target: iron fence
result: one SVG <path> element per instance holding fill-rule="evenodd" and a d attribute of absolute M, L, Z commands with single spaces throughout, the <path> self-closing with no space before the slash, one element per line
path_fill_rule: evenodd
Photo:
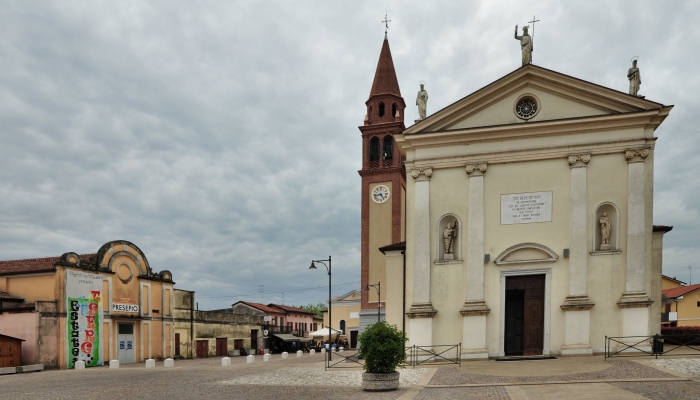
<path fill-rule="evenodd" d="M 423 346 L 413 345 L 405 348 L 406 358 L 401 364 L 402 367 L 416 367 L 420 365 L 452 364 L 461 365 L 461 359 L 462 343 L 451 345 L 437 345 Z M 325 369 L 336 368 L 355 368 L 364 366 L 364 361 L 361 357 L 358 350 L 353 352 L 333 352 L 332 355 L 326 351 L 325 364 Z"/>
<path fill-rule="evenodd" d="M 605 359 L 616 357 L 634 357 L 653 356 L 657 358 L 661 356 L 696 356 L 700 355 L 700 335 L 685 334 L 681 335 L 662 335 L 659 334 L 651 336 L 629 336 L 613 337 L 605 336 Z M 691 350 L 695 352 L 687 352 Z"/>

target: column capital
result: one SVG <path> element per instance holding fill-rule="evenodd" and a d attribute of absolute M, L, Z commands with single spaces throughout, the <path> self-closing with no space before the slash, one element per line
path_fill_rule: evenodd
<path fill-rule="evenodd" d="M 487 169 L 487 165 L 486 161 L 481 163 L 470 163 L 466 165 L 465 169 L 468 176 L 481 176 L 485 175 Z"/>
<path fill-rule="evenodd" d="M 587 167 L 591 159 L 591 153 L 580 153 L 578 154 L 570 154 L 567 159 L 570 168 Z"/>
<path fill-rule="evenodd" d="M 628 163 L 644 162 L 649 154 L 649 148 L 643 149 L 635 149 L 625 150 L 624 156 Z"/>
<path fill-rule="evenodd" d="M 430 179 L 432 175 L 432 168 L 415 168 L 410 171 L 410 176 L 416 181 L 421 181 L 430 180 Z"/>

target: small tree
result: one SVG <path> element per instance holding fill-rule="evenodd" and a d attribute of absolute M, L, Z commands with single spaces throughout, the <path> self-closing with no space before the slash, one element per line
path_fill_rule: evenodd
<path fill-rule="evenodd" d="M 368 327 L 360 336 L 360 354 L 365 360 L 364 368 L 366 372 L 373 373 L 392 373 L 398 365 L 405 360 L 405 345 L 406 339 L 402 331 L 398 330 L 396 326 L 391 326 L 384 322 L 378 322 Z"/>

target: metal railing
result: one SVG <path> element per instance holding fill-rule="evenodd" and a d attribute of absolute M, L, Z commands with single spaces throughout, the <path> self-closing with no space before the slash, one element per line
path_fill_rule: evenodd
<path fill-rule="evenodd" d="M 405 348 L 406 355 L 405 360 L 401 364 L 402 367 L 416 367 L 420 365 L 452 364 L 461 365 L 461 359 L 462 343 L 451 345 L 435 345 L 423 346 L 413 345 Z M 344 353 L 338 352 L 333 352 L 331 358 L 330 352 L 326 352 L 325 363 L 325 368 L 354 368 L 364 365 L 364 360 L 360 358 L 360 352 L 358 351 Z"/>
<path fill-rule="evenodd" d="M 653 356 L 657 358 L 661 356 L 696 356 L 700 355 L 700 335 L 685 334 L 681 335 L 662 335 L 659 334 L 651 336 L 635 336 L 613 337 L 605 336 L 605 359 L 616 357 L 634 357 Z M 685 352 L 692 349 L 695 352 Z"/>
<path fill-rule="evenodd" d="M 407 348 L 408 352 L 407 361 L 406 365 L 415 367 L 419 365 L 452 364 L 461 365 L 461 351 L 462 347 L 461 343 L 451 345 L 438 345 L 422 346 L 414 345 Z"/>
<path fill-rule="evenodd" d="M 330 353 L 327 350 L 325 360 L 325 369 L 334 368 L 356 368 L 364 365 L 364 361 L 360 359 L 359 351 L 349 352 L 346 355 L 345 352 L 333 352 L 331 357 Z"/>

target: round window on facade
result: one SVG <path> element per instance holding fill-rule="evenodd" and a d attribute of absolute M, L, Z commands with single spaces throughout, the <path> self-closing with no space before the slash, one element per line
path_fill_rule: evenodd
<path fill-rule="evenodd" d="M 535 116 L 539 110 L 539 106 L 536 99 L 531 96 L 524 96 L 517 101 L 515 108 L 515 112 L 518 118 L 525 120 L 529 120 Z"/>

